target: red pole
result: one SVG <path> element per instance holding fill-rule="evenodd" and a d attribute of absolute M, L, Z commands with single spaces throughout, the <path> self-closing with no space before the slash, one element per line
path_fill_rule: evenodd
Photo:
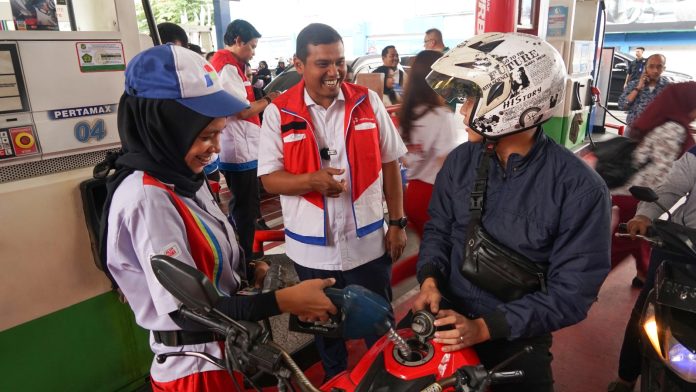
<path fill-rule="evenodd" d="M 480 34 L 488 32 L 514 32 L 516 27 L 517 7 L 517 0 L 477 0 L 476 7 L 476 26 L 475 30 L 476 34 Z"/>

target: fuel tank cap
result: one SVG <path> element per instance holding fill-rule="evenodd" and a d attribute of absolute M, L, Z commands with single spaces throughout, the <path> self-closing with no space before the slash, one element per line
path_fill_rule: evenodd
<path fill-rule="evenodd" d="M 411 324 L 411 328 L 418 337 L 420 341 L 424 342 L 433 336 L 435 332 L 435 328 L 434 324 L 435 318 L 433 314 L 426 310 L 418 310 L 413 316 Z"/>

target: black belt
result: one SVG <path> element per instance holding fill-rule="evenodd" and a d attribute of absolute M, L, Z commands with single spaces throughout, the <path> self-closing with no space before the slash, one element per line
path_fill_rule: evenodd
<path fill-rule="evenodd" d="M 201 331 L 187 331 L 179 330 L 177 331 L 153 331 L 152 330 L 155 342 L 168 346 L 178 346 L 200 344 L 218 341 L 225 341 L 225 336 L 213 332 Z"/>

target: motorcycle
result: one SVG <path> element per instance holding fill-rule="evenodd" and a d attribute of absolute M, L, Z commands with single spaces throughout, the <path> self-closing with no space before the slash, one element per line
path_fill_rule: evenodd
<path fill-rule="evenodd" d="M 690 391 L 696 390 L 696 230 L 673 222 L 670 212 L 659 203 L 657 194 L 651 188 L 634 186 L 628 189 L 634 197 L 641 201 L 654 203 L 667 213 L 668 220 L 655 219 L 646 235 L 636 235 L 670 256 L 661 261 L 657 271 L 654 288 L 650 292 L 643 310 L 640 323 L 643 335 L 643 356 L 641 374 L 641 390 L 653 392 Z M 629 237 L 624 223 L 619 229 L 617 236 Z"/>
<path fill-rule="evenodd" d="M 279 391 L 295 391 L 295 383 L 303 392 L 418 391 L 445 391 L 484 392 L 493 383 L 515 382 L 525 375 L 520 370 L 502 371 L 510 362 L 533 349 L 528 347 L 488 371 L 481 364 L 474 350 L 470 348 L 446 353 L 442 351 L 442 346 L 432 340 L 436 328 L 433 323 L 436 318 L 426 310 L 414 313 L 410 328 L 395 331 L 389 319 L 390 308 L 386 300 L 372 292 L 359 286 L 349 286 L 343 289 L 329 288 L 324 291 L 340 311 L 338 316 L 329 325 L 305 323 L 295 320 L 295 328 L 316 334 L 349 338 L 360 338 L 369 334 L 385 335 L 369 349 L 353 370 L 342 372 L 318 388 L 313 385 L 288 353 L 269 338 L 269 332 L 257 323 L 233 320 L 213 307 L 220 295 L 205 275 L 195 268 L 165 255 L 156 255 L 151 258 L 153 270 L 159 282 L 181 302 L 180 314 L 225 337 L 224 348 L 225 358 L 216 358 L 206 353 L 178 351 L 157 355 L 156 360 L 161 363 L 174 356 L 194 356 L 205 360 L 229 372 L 238 391 L 260 390 L 248 375 L 264 372 L 277 378 Z M 234 373 L 243 375 L 245 382 L 244 389 L 237 381 Z"/>

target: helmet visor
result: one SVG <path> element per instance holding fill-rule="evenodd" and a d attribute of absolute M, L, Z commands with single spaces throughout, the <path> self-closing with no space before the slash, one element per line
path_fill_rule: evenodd
<path fill-rule="evenodd" d="M 479 98 L 481 97 L 481 90 L 477 84 L 469 80 L 461 79 L 456 77 L 443 74 L 433 70 L 426 76 L 426 83 L 439 95 L 444 98 L 447 104 L 453 107 L 457 104 L 465 103 L 468 100 Z"/>

